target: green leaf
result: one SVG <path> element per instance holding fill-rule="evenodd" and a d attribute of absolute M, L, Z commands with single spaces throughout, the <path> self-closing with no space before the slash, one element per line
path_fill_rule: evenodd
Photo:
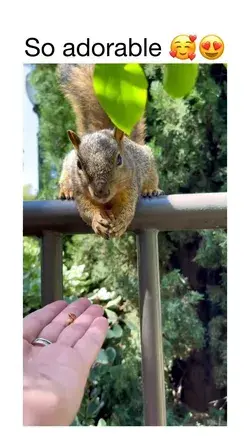
<path fill-rule="evenodd" d="M 120 338 L 122 336 L 123 332 L 123 330 L 120 325 L 116 324 L 117 325 L 114 325 L 112 329 L 113 337 L 118 338 Z"/>
<path fill-rule="evenodd" d="M 123 334 L 123 330 L 120 325 L 116 324 L 113 327 L 108 330 L 106 338 L 108 339 L 117 338 L 117 339 L 121 337 Z"/>
<path fill-rule="evenodd" d="M 94 72 L 94 76 L 93 83 L 95 92 L 101 105 L 110 118 L 114 125 L 129 136 L 135 124 L 139 121 L 143 114 L 145 109 L 147 98 L 147 90 L 148 84 L 143 70 L 139 64 L 134 63 L 132 64 L 96 64 Z"/>
<path fill-rule="evenodd" d="M 105 309 L 105 311 L 110 322 L 114 323 L 116 322 L 118 318 L 117 314 L 113 311 L 108 309 Z"/>
<path fill-rule="evenodd" d="M 109 301 L 106 306 L 107 308 L 115 306 L 117 306 L 121 300 L 122 299 L 121 296 L 119 296 L 113 300 Z"/>
<path fill-rule="evenodd" d="M 197 79 L 199 68 L 199 64 L 166 64 L 164 72 L 164 89 L 171 97 L 176 98 L 181 98 L 188 95 L 192 90 L 195 85 Z"/>
<path fill-rule="evenodd" d="M 96 363 L 104 364 L 108 364 L 109 362 L 108 356 L 105 350 L 103 349 L 101 349 L 96 360 Z"/>
<path fill-rule="evenodd" d="M 116 357 L 116 351 L 113 347 L 109 347 L 106 349 L 106 353 L 108 357 L 109 361 L 110 364 L 111 362 L 111 365 L 114 361 Z"/>
<path fill-rule="evenodd" d="M 100 418 L 97 424 L 97 426 L 106 426 L 107 425 L 106 421 L 102 418 Z"/>
<path fill-rule="evenodd" d="M 106 337 L 107 339 L 111 339 L 115 337 L 112 329 L 110 328 L 109 327 Z"/>

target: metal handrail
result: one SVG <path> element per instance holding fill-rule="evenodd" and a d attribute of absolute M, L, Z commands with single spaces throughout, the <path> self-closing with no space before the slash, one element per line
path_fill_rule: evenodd
<path fill-rule="evenodd" d="M 138 231 L 149 229 L 155 229 L 159 231 L 190 230 L 220 228 L 225 228 L 227 225 L 227 193 L 205 193 L 203 194 L 189 194 L 164 196 L 156 198 L 141 199 L 138 203 L 135 216 L 129 230 Z M 82 220 L 78 213 L 74 202 L 68 201 L 53 200 L 51 201 L 24 201 L 23 207 L 24 213 L 24 220 L 23 227 L 24 235 L 39 235 L 45 230 L 53 230 L 63 233 L 90 233 L 93 231 Z"/>

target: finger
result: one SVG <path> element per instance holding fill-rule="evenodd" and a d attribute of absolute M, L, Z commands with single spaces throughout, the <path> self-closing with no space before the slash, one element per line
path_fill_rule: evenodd
<path fill-rule="evenodd" d="M 84 369 L 87 375 L 88 374 L 97 357 L 100 350 L 105 339 L 108 329 L 108 321 L 105 317 L 95 318 L 87 331 L 82 338 L 77 341 L 74 347 L 74 349 L 78 351 L 82 358 L 84 362 Z"/>
<path fill-rule="evenodd" d="M 55 317 L 50 324 L 49 324 L 39 333 L 39 337 L 47 339 L 53 343 L 56 342 L 60 334 L 67 326 L 67 322 L 69 318 L 69 313 L 73 314 L 77 317 L 81 315 L 92 303 L 86 298 L 81 298 L 76 301 L 70 304 Z"/>
<path fill-rule="evenodd" d="M 92 305 L 81 315 L 74 321 L 74 323 L 65 328 L 60 334 L 56 342 L 68 346 L 73 347 L 76 343 L 86 332 L 95 318 L 99 317 L 103 315 L 104 311 L 102 307 L 98 305 Z"/>
<path fill-rule="evenodd" d="M 66 301 L 60 300 L 47 305 L 44 307 L 32 313 L 24 318 L 23 323 L 23 338 L 29 342 L 31 342 L 38 336 L 39 332 L 55 318 L 67 305 Z"/>

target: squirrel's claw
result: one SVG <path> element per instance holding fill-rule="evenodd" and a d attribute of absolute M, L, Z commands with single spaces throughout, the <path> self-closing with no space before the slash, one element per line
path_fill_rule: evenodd
<path fill-rule="evenodd" d="M 148 196 L 148 198 L 157 197 L 165 194 L 162 190 L 158 189 L 156 190 L 143 190 L 143 193 L 142 191 L 141 195 L 143 198 L 147 198 Z"/>
<path fill-rule="evenodd" d="M 153 196 L 156 197 L 160 196 L 165 195 L 164 191 L 160 189 L 157 189 L 157 190 L 153 192 Z"/>
<path fill-rule="evenodd" d="M 62 200 L 74 200 L 73 193 L 73 191 L 69 191 L 64 189 L 61 189 L 59 193 L 59 198 Z"/>
<path fill-rule="evenodd" d="M 74 200 L 74 197 L 70 197 L 70 196 L 65 197 L 65 196 L 66 195 L 62 194 L 58 196 L 60 197 L 59 198 L 62 200 Z"/>

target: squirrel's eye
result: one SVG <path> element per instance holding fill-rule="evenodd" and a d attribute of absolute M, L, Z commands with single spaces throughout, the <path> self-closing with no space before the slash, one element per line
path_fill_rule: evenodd
<path fill-rule="evenodd" d="M 118 154 L 117 159 L 117 166 L 120 166 L 122 163 L 122 158 L 120 154 Z"/>
<path fill-rule="evenodd" d="M 77 166 L 79 170 L 82 170 L 82 165 L 79 159 L 77 162 Z"/>

